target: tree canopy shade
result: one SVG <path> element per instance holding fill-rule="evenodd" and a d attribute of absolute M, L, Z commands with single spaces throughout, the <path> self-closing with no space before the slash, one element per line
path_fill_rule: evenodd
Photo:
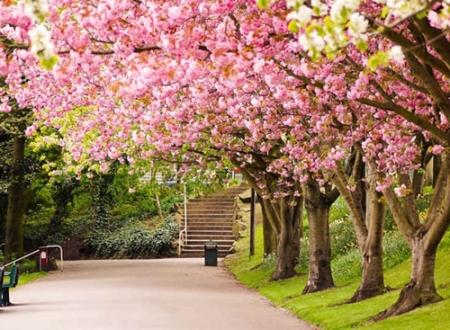
<path fill-rule="evenodd" d="M 310 255 L 321 255 L 312 261 L 326 266 L 310 272 L 311 282 L 305 292 L 332 287 L 327 238 L 327 209 L 340 193 L 351 208 L 360 251 L 365 262 L 361 286 L 353 300 L 357 301 L 383 292 L 381 246 L 385 199 L 400 231 L 410 243 L 413 254 L 411 281 L 403 290 L 398 303 L 379 317 L 394 315 L 440 299 L 434 284 L 433 274 L 436 249 L 450 221 L 450 128 L 450 46 L 448 30 L 449 6 L 447 1 L 419 2 L 331 1 L 327 2 L 226 0 L 146 1 L 98 1 L 52 0 L 44 1 L 2 2 L 0 9 L 0 74 L 5 82 L 1 90 L 0 111 L 10 112 L 10 99 L 15 99 L 19 107 L 34 109 L 36 122 L 27 129 L 29 136 L 41 125 L 54 126 L 64 137 L 62 144 L 71 153 L 76 171 L 92 163 L 105 172 L 113 161 L 132 162 L 137 159 L 181 157 L 199 162 L 227 159 L 241 168 L 250 183 L 264 199 L 265 212 L 272 228 L 278 237 L 276 278 L 292 277 L 298 257 L 301 211 L 304 198 L 311 225 L 319 225 Z M 427 216 L 420 215 L 414 206 L 421 187 L 420 173 L 432 157 L 440 165 L 436 170 L 434 196 Z"/>

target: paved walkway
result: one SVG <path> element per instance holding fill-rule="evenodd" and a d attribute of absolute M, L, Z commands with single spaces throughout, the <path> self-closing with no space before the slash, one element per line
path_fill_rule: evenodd
<path fill-rule="evenodd" d="M 159 260 L 86 261 L 68 262 L 64 273 L 55 272 L 37 281 L 14 290 L 11 295 L 12 301 L 18 305 L 7 308 L 0 309 L 0 329 L 29 330 L 85 330 L 114 329 L 127 330 L 141 329 L 226 330 L 245 329 L 271 330 L 310 329 L 309 327 L 285 311 L 275 308 L 257 294 L 242 287 L 221 267 L 204 267 L 201 259 L 163 259 Z"/>

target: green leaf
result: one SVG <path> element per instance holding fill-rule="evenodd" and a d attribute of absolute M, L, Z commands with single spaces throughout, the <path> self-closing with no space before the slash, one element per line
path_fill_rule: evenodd
<path fill-rule="evenodd" d="M 427 10 L 424 10 L 420 11 L 420 12 L 416 14 L 416 17 L 419 19 L 423 19 L 427 17 L 428 13 L 428 11 Z"/>
<path fill-rule="evenodd" d="M 298 33 L 299 29 L 298 24 L 296 21 L 291 21 L 288 25 L 288 30 L 292 32 L 293 33 Z"/>
<path fill-rule="evenodd" d="M 256 2 L 259 9 L 264 10 L 268 8 L 270 3 L 270 0 L 257 0 Z"/>
<path fill-rule="evenodd" d="M 386 18 L 389 13 L 389 8 L 386 6 L 384 6 L 381 12 L 381 15 L 379 16 L 383 19 Z"/>
<path fill-rule="evenodd" d="M 368 67 L 369 69 L 374 71 L 375 70 L 380 66 L 386 66 L 389 62 L 389 57 L 388 53 L 381 51 L 380 51 L 372 55 L 368 60 Z"/>
<path fill-rule="evenodd" d="M 365 40 L 359 39 L 356 43 L 356 47 L 362 52 L 366 51 L 368 48 L 367 42 Z"/>
<path fill-rule="evenodd" d="M 55 55 L 54 55 L 50 57 L 40 57 L 40 64 L 44 69 L 49 71 L 52 70 L 55 65 L 56 65 L 58 61 L 58 57 Z"/>

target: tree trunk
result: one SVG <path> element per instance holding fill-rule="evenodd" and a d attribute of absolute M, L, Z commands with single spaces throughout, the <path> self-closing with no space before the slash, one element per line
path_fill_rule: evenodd
<path fill-rule="evenodd" d="M 378 320 L 407 312 L 421 306 L 440 301 L 442 299 L 437 293 L 434 280 L 436 254 L 438 247 L 450 224 L 450 149 L 447 148 L 440 158 L 439 172 L 435 180 L 435 188 L 425 221 L 421 221 L 413 196 L 409 195 L 404 197 L 404 203 L 397 197 L 393 188 L 389 187 L 383 191 L 399 230 L 408 241 L 412 252 L 412 268 L 410 281 L 402 290 L 400 296 L 395 304 L 388 309 L 376 316 Z M 399 176 L 400 182 L 408 188 L 411 186 L 409 175 Z"/>
<path fill-rule="evenodd" d="M 441 167 L 441 158 L 439 155 L 435 155 L 433 158 L 433 188 L 435 187 L 436 183 Z"/>
<path fill-rule="evenodd" d="M 425 171 L 421 169 L 419 170 L 414 171 L 413 178 L 413 192 L 415 197 L 417 197 L 422 193 L 424 181 Z"/>
<path fill-rule="evenodd" d="M 319 185 L 315 182 L 310 182 L 306 185 L 305 192 L 305 204 L 309 225 L 309 276 L 308 281 L 303 291 L 303 294 L 315 292 L 334 287 L 334 283 L 331 268 L 331 248 L 329 228 L 329 213 L 331 205 L 324 195 L 321 194 Z"/>
<path fill-rule="evenodd" d="M 262 200 L 260 196 L 258 196 L 260 203 L 262 211 L 263 234 L 264 254 L 264 258 L 265 258 L 276 253 L 277 239 L 276 233 L 273 228 L 270 222 L 269 221 L 267 213 L 265 209 L 264 203 L 262 203 Z"/>
<path fill-rule="evenodd" d="M 356 168 L 356 162 L 352 177 L 357 183 L 357 188 L 355 192 L 348 191 L 348 180 L 343 171 L 337 171 L 336 176 L 335 183 L 341 194 L 349 207 L 351 213 L 359 248 L 362 258 L 362 274 L 360 286 L 353 296 L 349 301 L 349 303 L 360 301 L 383 293 L 385 291 L 384 282 L 382 256 L 382 244 L 384 217 L 385 216 L 384 207 L 380 200 L 381 195 L 376 190 L 376 185 L 377 177 L 373 166 L 367 166 L 367 171 Z"/>
<path fill-rule="evenodd" d="M 26 139 L 22 136 L 16 136 L 13 140 L 13 160 L 11 168 L 10 183 L 8 190 L 8 204 L 6 222 L 5 245 L 5 256 L 8 261 L 13 255 L 20 256 L 24 253 L 24 236 L 23 227 L 25 208 L 25 176 L 24 161 L 25 145 Z"/>
<path fill-rule="evenodd" d="M 382 253 L 383 230 L 385 213 L 384 206 L 380 201 L 381 196 L 376 190 L 376 182 L 369 172 L 367 198 L 366 208 L 366 225 L 368 229 L 368 234 L 366 238 L 364 248 L 362 252 L 362 274 L 360 286 L 349 302 L 356 302 L 382 294 L 385 290 L 383 270 L 383 258 Z"/>
<path fill-rule="evenodd" d="M 412 243 L 412 275 L 409 283 L 404 286 L 396 303 L 392 306 L 375 317 L 376 320 L 384 319 L 388 317 L 405 313 L 414 309 L 420 306 L 441 301 L 442 297 L 438 295 L 435 285 L 435 280 L 434 276 L 435 270 L 435 263 L 437 246 L 433 248 L 424 248 L 425 243 L 423 238 L 417 237 Z"/>
<path fill-rule="evenodd" d="M 295 201 L 295 205 L 292 205 L 290 200 L 281 198 L 276 202 L 278 203 L 272 205 L 277 214 L 279 221 L 280 229 L 278 234 L 277 251 L 277 255 L 275 271 L 272 275 L 272 280 L 277 280 L 290 278 L 296 274 L 295 268 L 298 264 L 300 252 L 301 220 L 302 199 L 298 199 Z"/>

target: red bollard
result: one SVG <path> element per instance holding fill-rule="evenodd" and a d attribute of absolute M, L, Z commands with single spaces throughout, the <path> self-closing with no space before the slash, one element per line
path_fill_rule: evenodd
<path fill-rule="evenodd" d="M 39 259 L 39 269 L 42 273 L 42 271 L 48 272 L 50 268 L 49 260 L 48 249 L 44 247 L 42 247 L 40 248 Z"/>

